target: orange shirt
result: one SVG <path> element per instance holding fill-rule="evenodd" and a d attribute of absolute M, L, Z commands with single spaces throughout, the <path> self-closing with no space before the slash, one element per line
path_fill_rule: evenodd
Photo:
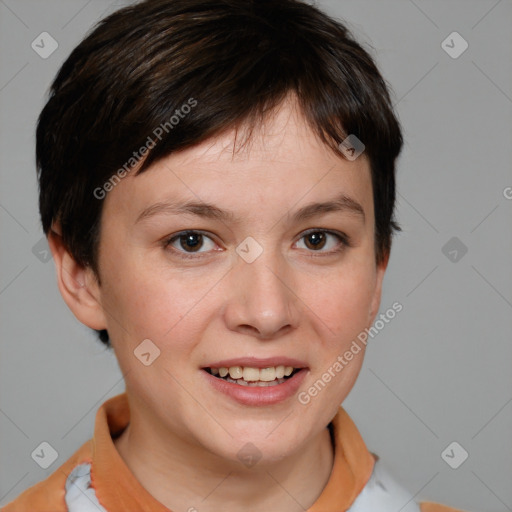
<path fill-rule="evenodd" d="M 3 508 L 1 512 L 68 512 L 66 501 L 66 484 L 68 480 L 68 491 L 71 487 L 68 477 L 77 466 L 83 464 L 90 482 L 86 480 L 85 490 L 108 512 L 172 512 L 159 502 L 138 482 L 117 451 L 112 438 L 121 433 L 128 424 L 130 417 L 126 393 L 122 393 L 106 401 L 97 412 L 93 438 L 82 445 L 71 457 L 46 479 L 24 491 L 21 495 Z M 328 483 L 315 503 L 309 508 L 307 512 L 334 512 L 367 510 L 362 503 L 371 503 L 363 499 L 371 493 L 370 481 L 376 465 L 375 458 L 367 449 L 356 427 L 344 409 L 341 407 L 332 422 L 335 442 L 334 463 Z M 431 503 L 420 503 L 420 512 L 462 512 L 442 505 Z M 83 491 L 76 491 L 76 497 L 85 499 L 85 509 L 79 507 L 75 510 L 89 510 L 97 512 L 98 508 Z M 367 512 L 380 512 L 373 508 Z"/>

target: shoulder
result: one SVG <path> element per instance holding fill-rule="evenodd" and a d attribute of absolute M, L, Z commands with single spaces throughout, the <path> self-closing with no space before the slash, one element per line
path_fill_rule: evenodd
<path fill-rule="evenodd" d="M 367 483 L 350 508 L 348 512 L 365 512 L 369 511 L 388 512 L 395 512 L 399 510 L 403 512 L 464 512 L 464 511 L 447 506 L 431 502 L 416 502 L 412 494 L 405 489 L 391 474 L 377 457 L 371 476 Z"/>
<path fill-rule="evenodd" d="M 68 510 L 65 499 L 67 479 L 75 467 L 83 463 L 92 461 L 92 439 L 85 443 L 65 462 L 59 467 L 48 477 L 44 480 L 27 489 L 16 498 L 1 509 L 1 512 L 67 512 Z"/>

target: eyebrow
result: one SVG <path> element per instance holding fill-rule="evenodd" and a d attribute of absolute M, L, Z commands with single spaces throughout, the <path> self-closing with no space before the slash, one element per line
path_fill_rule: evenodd
<path fill-rule="evenodd" d="M 159 214 L 176 215 L 191 214 L 200 217 L 218 220 L 223 222 L 240 223 L 241 219 L 232 212 L 228 210 L 221 209 L 214 205 L 204 202 L 189 201 L 185 202 L 159 202 L 143 210 L 136 219 L 135 224 Z M 293 222 L 298 222 L 323 214 L 334 212 L 343 212 L 362 217 L 363 223 L 365 220 L 365 213 L 363 208 L 357 201 L 344 194 L 342 194 L 326 202 L 317 202 L 306 205 L 292 214 L 288 213 L 287 217 Z"/>

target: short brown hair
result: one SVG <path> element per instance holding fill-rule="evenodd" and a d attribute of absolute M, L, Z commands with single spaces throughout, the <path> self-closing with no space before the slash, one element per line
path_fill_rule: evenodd
<path fill-rule="evenodd" d="M 60 222 L 63 242 L 78 263 L 92 268 L 99 280 L 98 251 L 102 202 L 94 192 L 105 185 L 119 170 L 128 168 L 134 151 L 146 145 L 157 127 L 166 127 L 165 133 L 146 154 L 138 173 L 144 172 L 151 164 L 175 151 L 195 145 L 228 129 L 257 126 L 291 92 L 295 93 L 306 120 L 324 143 L 341 156 L 338 145 L 351 133 L 364 142 L 371 169 L 375 211 L 375 258 L 379 263 L 389 254 L 393 229 L 400 229 L 394 219 L 395 189 L 395 162 L 403 144 L 400 126 L 394 113 L 387 86 L 370 55 L 357 43 L 344 25 L 310 4 L 297 0 L 147 0 L 119 10 L 100 22 L 72 52 L 59 71 L 51 87 L 49 99 L 39 118 L 36 137 L 36 153 L 40 191 L 39 202 L 43 230 L 48 236 L 53 222 Z M 180 118 L 177 127 L 169 119 L 193 98 L 197 105 Z M 100 340 L 109 345 L 108 332 L 98 331 Z"/>

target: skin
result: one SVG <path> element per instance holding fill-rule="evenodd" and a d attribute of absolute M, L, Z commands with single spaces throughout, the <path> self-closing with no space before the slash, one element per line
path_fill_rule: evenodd
<path fill-rule="evenodd" d="M 49 239 L 57 267 L 60 292 L 77 318 L 92 329 L 107 329 L 125 380 L 132 420 L 115 445 L 133 474 L 155 498 L 173 511 L 183 511 L 195 507 L 201 512 L 220 510 L 291 511 L 305 510 L 315 502 L 329 479 L 333 460 L 333 452 L 327 427 L 354 384 L 363 362 L 364 349 L 305 406 L 294 396 L 280 403 L 265 407 L 242 405 L 207 385 L 201 368 L 221 359 L 249 356 L 260 357 L 288 356 L 305 362 L 309 370 L 298 392 L 307 390 L 350 346 L 359 333 L 371 325 L 378 310 L 386 261 L 375 264 L 373 200 L 369 164 L 364 154 L 352 162 L 337 156 L 315 137 L 302 116 L 293 97 L 289 97 L 254 133 L 249 143 L 234 151 L 235 132 L 226 132 L 199 145 L 165 158 L 140 175 L 128 175 L 106 196 L 102 217 L 99 260 L 101 287 L 90 269 L 78 266 L 55 233 Z M 153 204 L 171 200 L 191 200 L 211 203 L 240 217 L 238 222 L 206 218 L 191 214 L 160 214 L 135 222 L 140 213 Z M 342 193 L 361 205 L 365 216 L 349 210 L 322 213 L 295 223 L 292 214 L 309 203 L 330 201 Z M 161 352 L 150 366 L 144 366 L 132 353 L 143 339 L 151 339 Z M 198 253 L 178 239 L 166 247 L 164 241 L 183 231 L 195 229 L 206 233 Z M 236 247 L 250 235 L 264 250 L 253 263 L 246 263 L 236 252 Z M 256 446 L 262 457 L 256 465 L 247 469 L 236 456 L 248 441 Z M 304 232 L 311 229 L 326 236 L 324 245 L 315 246 Z M 348 246 L 327 230 L 349 236 Z"/>

